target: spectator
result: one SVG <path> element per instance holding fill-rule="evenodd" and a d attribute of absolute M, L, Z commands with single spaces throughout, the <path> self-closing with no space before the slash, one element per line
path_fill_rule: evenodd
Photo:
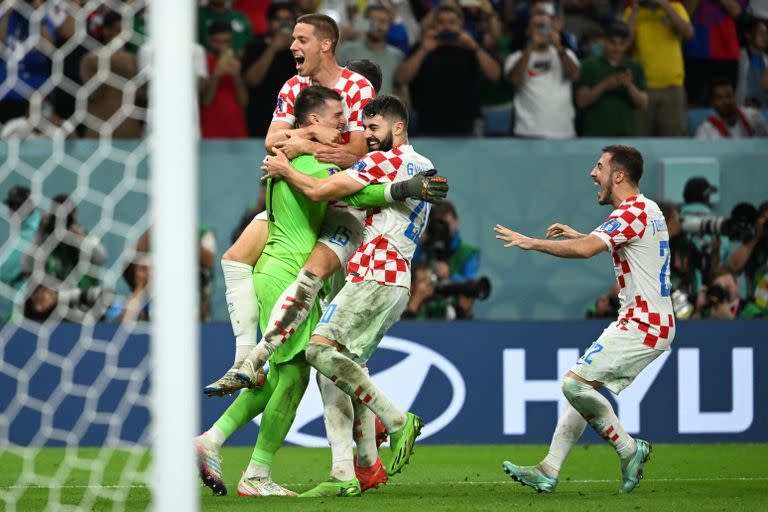
<path fill-rule="evenodd" d="M 306 14 L 316 13 L 319 4 L 321 0 L 295 0 L 296 14 L 297 18 L 302 16 Z"/>
<path fill-rule="evenodd" d="M 583 112 L 583 136 L 594 137 L 637 136 L 639 132 L 637 113 L 647 107 L 648 99 L 644 72 L 638 61 L 626 56 L 629 45 L 629 29 L 623 22 L 615 22 L 607 29 L 602 56 L 590 57 L 583 62 L 580 80 L 577 86 L 577 105 Z"/>
<path fill-rule="evenodd" d="M 226 24 L 230 27 L 231 41 L 231 47 L 236 55 L 240 55 L 253 36 L 253 32 L 250 21 L 246 15 L 229 7 L 228 0 L 208 0 L 208 6 L 198 8 L 197 34 L 198 42 L 206 47 L 208 51 L 215 51 L 209 46 L 210 40 L 210 29 L 211 25 L 218 22 Z"/>
<path fill-rule="evenodd" d="M 696 133 L 696 137 L 709 139 L 732 138 L 764 137 L 768 136 L 768 128 L 765 120 L 760 112 L 750 107 L 739 108 L 736 103 L 733 86 L 726 77 L 712 79 L 711 102 L 713 111 L 699 127 Z"/>
<path fill-rule="evenodd" d="M 24 186 L 16 185 L 8 190 L 5 202 L 10 214 L 8 217 L 12 226 L 12 232 L 17 232 L 18 236 L 14 238 L 14 243 L 3 252 L 0 258 L 0 281 L 5 284 L 17 290 L 26 282 L 27 273 L 22 272 L 21 261 L 28 248 L 34 241 L 40 225 L 41 213 L 34 205 L 30 198 L 30 189 Z M 9 312 L 3 312 L 0 319 L 4 319 Z"/>
<path fill-rule="evenodd" d="M 707 287 L 703 287 L 697 299 L 695 318 L 706 318 L 728 320 L 739 318 L 757 318 L 765 315 L 765 312 L 756 307 L 752 302 L 739 297 L 739 287 L 734 275 L 730 270 L 723 268 L 714 273 L 712 283 Z"/>
<path fill-rule="evenodd" d="M 231 5 L 233 10 L 240 12 L 246 15 L 250 22 L 254 36 L 266 36 L 269 32 L 269 20 L 268 11 L 271 6 L 280 3 L 288 3 L 286 2 L 279 2 L 271 0 L 234 0 Z"/>
<path fill-rule="evenodd" d="M 736 86 L 738 77 L 739 43 L 736 28 L 736 21 L 742 15 L 743 9 L 749 0 L 685 0 L 684 3 L 693 25 L 693 38 L 686 41 L 683 46 L 685 61 L 685 85 L 688 102 L 690 106 L 704 106 L 708 103 L 711 78 L 718 76 L 726 76 L 732 86 Z"/>
<path fill-rule="evenodd" d="M 246 47 L 242 63 L 242 76 L 248 88 L 249 97 L 246 114 L 249 137 L 265 137 L 274 111 L 274 100 L 277 96 L 283 83 L 296 74 L 296 63 L 289 48 L 293 41 L 292 33 L 296 20 L 295 10 L 292 3 L 273 3 L 268 10 L 268 32 L 265 37 L 256 39 Z"/>
<path fill-rule="evenodd" d="M 579 77 L 579 60 L 572 51 L 563 47 L 559 31 L 553 30 L 552 19 L 544 10 L 536 9 L 530 19 L 527 31 L 529 40 L 525 50 L 516 52 L 509 56 L 504 66 L 506 78 L 517 88 L 514 100 L 515 118 L 514 134 L 522 137 L 567 138 L 575 136 L 574 121 L 575 113 L 572 101 L 572 85 Z"/>
<path fill-rule="evenodd" d="M 599 21 L 601 19 L 610 19 L 613 15 L 611 2 L 598 0 L 563 0 L 561 3 L 564 11 L 566 27 L 569 31 L 573 32 L 576 37 L 580 39 L 587 33 L 599 31 L 601 27 Z"/>
<path fill-rule="evenodd" d="M 693 38 L 693 30 L 687 11 L 681 3 L 668 0 L 632 0 L 632 6 L 625 10 L 624 19 L 629 25 L 631 38 L 635 45 L 635 55 L 644 69 L 648 87 L 648 108 L 640 114 L 640 135 L 645 136 L 681 137 L 686 135 L 687 105 L 683 85 L 685 75 L 681 41 Z"/>
<path fill-rule="evenodd" d="M 358 14 L 358 2 L 355 0 L 322 0 L 317 3 L 316 12 L 326 15 L 333 19 L 338 24 L 340 35 L 340 40 L 353 39 L 356 35 L 355 27 Z"/>
<path fill-rule="evenodd" d="M 768 230 L 765 225 L 768 220 L 768 200 L 759 205 L 755 227 L 755 233 L 752 239 L 741 244 L 733 253 L 728 261 L 728 267 L 736 276 L 744 272 L 748 297 L 753 300 L 755 305 L 762 310 L 764 314 L 768 313 Z"/>
<path fill-rule="evenodd" d="M 110 321 L 148 321 L 150 317 L 150 305 L 149 287 L 151 274 L 150 265 L 150 257 L 148 253 L 137 252 L 123 273 L 123 278 L 129 286 L 129 294 L 124 298 L 118 298 L 112 302 L 106 314 L 106 319 Z"/>
<path fill-rule="evenodd" d="M 36 281 L 27 288 L 31 291 L 23 306 L 23 316 L 34 321 L 43 322 L 52 317 L 58 322 L 68 322 L 93 324 L 102 320 L 114 298 L 114 291 L 98 286 L 92 287 L 87 289 L 63 286 L 46 275 L 40 282 Z"/>
<path fill-rule="evenodd" d="M 479 273 L 479 252 L 476 247 L 463 241 L 459 231 L 459 219 L 454 206 L 448 201 L 433 207 L 429 224 L 421 239 L 419 248 L 414 256 L 414 261 L 429 272 L 429 276 L 424 272 L 418 272 L 414 279 L 415 290 L 409 304 L 407 317 L 458 319 L 470 319 L 473 315 L 474 298 L 456 293 L 442 293 L 439 285 L 436 289 L 433 284 L 443 284 L 451 282 L 464 282 L 476 279 Z"/>
<path fill-rule="evenodd" d="M 232 32 L 229 24 L 221 21 L 215 21 L 209 25 L 208 51 L 207 55 L 208 69 L 211 77 L 203 99 L 201 111 L 201 133 L 203 138 L 247 138 L 247 131 L 243 111 L 248 102 L 248 92 L 241 76 L 241 65 L 232 48 Z"/>
<path fill-rule="evenodd" d="M 366 59 L 376 62 L 380 66 L 382 74 L 382 81 L 381 94 L 395 94 L 401 97 L 403 96 L 400 86 L 395 81 L 395 72 L 404 59 L 403 53 L 398 49 L 386 43 L 386 37 L 392 25 L 392 15 L 388 9 L 380 5 L 373 5 L 367 7 L 363 15 L 367 23 L 366 33 L 360 38 L 342 43 L 337 50 L 337 62 L 346 63 L 351 60 Z"/>
<path fill-rule="evenodd" d="M 500 66 L 463 28 L 463 16 L 460 10 L 452 7 L 439 7 L 434 10 L 434 23 L 422 35 L 421 43 L 415 47 L 396 73 L 396 80 L 402 84 L 410 84 L 414 109 L 419 113 L 419 131 L 425 135 L 469 135 L 473 133 L 475 122 L 480 113 L 480 89 L 482 80 L 496 80 L 500 75 Z"/>
<path fill-rule="evenodd" d="M 609 290 L 609 291 L 602 295 L 595 301 L 594 305 L 587 310 L 586 314 L 586 318 L 616 318 L 620 308 L 620 303 L 618 295 L 619 291 L 618 283 L 614 283 Z"/>
<path fill-rule="evenodd" d="M 50 213 L 43 215 L 33 244 L 21 260 L 21 271 L 28 275 L 43 275 L 53 278 L 54 282 L 64 283 L 73 288 L 86 289 L 99 285 L 100 266 L 106 261 L 107 254 L 105 249 L 98 239 L 87 235 L 78 220 L 78 210 L 66 194 L 58 194 L 52 200 Z"/>
<path fill-rule="evenodd" d="M 737 106 L 750 106 L 756 108 L 768 108 L 768 57 L 766 53 L 768 46 L 768 24 L 762 20 L 751 18 L 746 24 L 746 46 L 741 50 L 739 64 L 739 75 L 736 93 Z"/>
<path fill-rule="evenodd" d="M 118 13 L 110 11 L 104 16 L 102 35 L 105 47 L 84 56 L 80 63 L 80 74 L 82 82 L 89 92 L 88 101 L 88 115 L 84 123 L 86 127 L 85 138 L 97 138 L 101 136 L 116 138 L 139 138 L 141 134 L 141 125 L 140 121 L 143 117 L 132 103 L 133 95 L 128 93 L 121 82 L 133 80 L 139 72 L 136 55 L 123 48 L 122 19 Z M 103 56 L 107 56 L 109 77 L 102 77 L 100 65 Z"/>
<path fill-rule="evenodd" d="M 25 117 L 29 114 L 30 101 L 38 90 L 49 78 L 51 71 L 51 63 L 48 57 L 54 50 L 55 27 L 53 22 L 47 14 L 43 16 L 39 32 L 39 38 L 35 36 L 37 31 L 31 28 L 29 19 L 35 11 L 44 8 L 44 0 L 29 0 L 25 2 L 16 2 L 16 8 L 6 8 L 0 18 L 0 46 L 2 50 L 0 57 L 0 84 L 16 82 L 9 90 L 3 88 L 0 98 L 0 123 L 4 123 L 11 119 Z M 43 99 L 37 95 L 37 112 Z"/>

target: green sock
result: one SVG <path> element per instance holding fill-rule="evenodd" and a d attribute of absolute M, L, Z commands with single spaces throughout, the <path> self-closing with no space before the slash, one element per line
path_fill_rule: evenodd
<path fill-rule="evenodd" d="M 275 454 L 282 445 L 295 418 L 296 412 L 309 382 L 310 368 L 306 362 L 303 352 L 287 362 L 275 365 L 279 369 L 280 379 L 265 408 L 260 425 L 259 433 L 255 447 L 251 457 L 253 463 L 263 466 L 270 467 Z"/>
<path fill-rule="evenodd" d="M 214 425 L 217 428 L 227 437 L 249 422 L 254 418 L 263 412 L 279 381 L 279 373 L 276 364 L 274 368 L 270 368 L 264 387 L 260 389 L 256 388 L 244 390 L 217 421 Z"/>

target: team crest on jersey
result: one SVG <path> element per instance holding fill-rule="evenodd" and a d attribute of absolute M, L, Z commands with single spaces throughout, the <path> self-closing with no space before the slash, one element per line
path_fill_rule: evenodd
<path fill-rule="evenodd" d="M 621 225 L 618 219 L 613 218 L 608 220 L 597 229 L 604 232 L 607 234 L 611 234 L 615 232 Z"/>
<path fill-rule="evenodd" d="M 278 113 L 282 113 L 284 110 L 284 100 L 282 96 L 278 96 L 277 105 L 276 109 Z"/>

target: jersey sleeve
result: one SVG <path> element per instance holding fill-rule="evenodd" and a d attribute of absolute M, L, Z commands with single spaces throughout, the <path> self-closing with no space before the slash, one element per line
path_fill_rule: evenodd
<path fill-rule="evenodd" d="M 345 171 L 348 175 L 357 181 L 365 185 L 374 184 L 384 184 L 393 183 L 397 177 L 397 166 L 401 162 L 394 163 L 389 160 L 383 152 L 379 151 L 375 151 L 366 155 L 351 167 Z"/>
<path fill-rule="evenodd" d="M 604 223 L 591 232 L 605 243 L 610 251 L 613 252 L 623 246 L 641 238 L 645 230 L 647 223 L 647 215 L 644 210 L 632 204 L 615 209 Z"/>
<path fill-rule="evenodd" d="M 351 206 L 362 208 L 380 207 L 387 206 L 389 203 L 386 198 L 385 192 L 387 185 L 381 184 L 365 187 L 356 193 L 341 199 L 344 202 Z"/>
<path fill-rule="evenodd" d="M 362 81 L 358 83 L 360 87 L 356 93 L 348 97 L 349 116 L 347 126 L 348 131 L 364 131 L 362 116 L 362 110 L 375 96 L 375 92 L 369 81 Z"/>
<path fill-rule="evenodd" d="M 294 109 L 295 101 L 297 96 L 300 91 L 300 85 L 298 81 L 291 79 L 283 85 L 278 95 L 276 107 L 273 116 L 272 122 L 279 121 L 283 121 L 289 123 L 292 127 L 295 122 Z"/>

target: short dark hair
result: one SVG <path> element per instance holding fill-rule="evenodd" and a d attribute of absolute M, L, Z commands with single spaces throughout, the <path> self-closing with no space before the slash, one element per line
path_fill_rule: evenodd
<path fill-rule="evenodd" d="M 293 2 L 280 2 L 276 3 L 274 2 L 270 4 L 267 10 L 267 20 L 271 21 L 277 17 L 277 13 L 283 10 L 291 11 L 290 12 L 295 18 L 296 12 L 295 6 Z"/>
<path fill-rule="evenodd" d="M 359 74 L 366 78 L 371 84 L 377 95 L 383 82 L 381 67 L 374 62 L 368 59 L 355 59 L 347 62 L 345 67 L 350 70 Z"/>
<path fill-rule="evenodd" d="M 330 39 L 332 42 L 331 52 L 335 54 L 335 50 L 340 38 L 340 33 L 337 23 L 330 17 L 326 15 L 317 13 L 310 13 L 299 17 L 296 22 L 297 24 L 302 23 L 311 25 L 314 27 L 316 35 L 321 39 Z"/>
<path fill-rule="evenodd" d="M 442 13 L 452 13 L 456 15 L 463 23 L 465 18 L 462 10 L 458 8 L 451 5 L 441 5 L 433 9 L 435 17 Z"/>
<path fill-rule="evenodd" d="M 122 24 L 122 18 L 120 13 L 110 10 L 104 16 L 102 24 L 103 27 L 110 27 L 116 24 Z"/>
<path fill-rule="evenodd" d="M 449 214 L 458 219 L 458 215 L 456 210 L 454 206 L 450 201 L 444 201 L 433 206 L 430 214 L 431 218 L 437 219 L 442 217 L 447 214 Z"/>
<path fill-rule="evenodd" d="M 16 212 L 28 199 L 31 192 L 28 187 L 21 185 L 15 185 L 8 190 L 5 202 L 8 207 L 12 212 Z"/>
<path fill-rule="evenodd" d="M 294 113 L 297 125 L 306 125 L 308 122 L 308 118 L 311 113 L 315 113 L 324 109 L 326 100 L 332 100 L 341 101 L 342 99 L 339 93 L 331 89 L 322 86 L 314 85 L 305 88 L 301 90 L 296 99 L 294 107 Z"/>
<path fill-rule="evenodd" d="M 222 33 L 228 32 L 232 33 L 232 27 L 229 21 L 217 20 L 210 23 L 207 29 L 207 35 L 210 36 Z"/>
<path fill-rule="evenodd" d="M 727 76 L 721 75 L 715 75 L 710 81 L 709 88 L 710 86 L 710 99 L 714 98 L 714 93 L 717 88 L 727 86 L 734 88 L 734 84 Z"/>
<path fill-rule="evenodd" d="M 364 118 L 370 118 L 379 115 L 392 122 L 403 121 L 407 127 L 408 123 L 408 110 L 400 99 L 391 95 L 383 95 L 371 100 L 363 109 L 363 114 Z"/>
<path fill-rule="evenodd" d="M 643 173 L 643 158 L 641 153 L 636 148 L 626 145 L 617 144 L 607 146 L 602 149 L 602 153 L 608 153 L 611 155 L 610 162 L 611 172 L 615 169 L 620 169 L 626 172 L 631 182 L 636 185 L 638 185 Z"/>

